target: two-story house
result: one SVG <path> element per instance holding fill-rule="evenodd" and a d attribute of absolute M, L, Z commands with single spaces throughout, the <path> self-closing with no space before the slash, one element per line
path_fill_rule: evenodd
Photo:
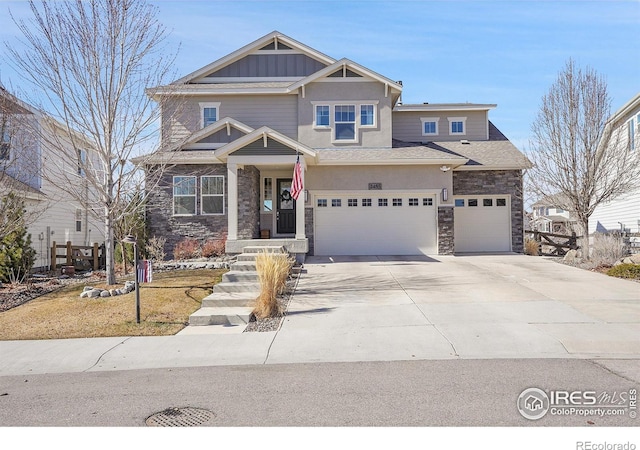
<path fill-rule="evenodd" d="M 566 235 L 578 231 L 577 221 L 573 218 L 568 210 L 561 206 L 567 204 L 567 201 L 563 201 L 563 196 L 559 194 L 545 197 L 535 202 L 532 207 L 530 226 L 532 230 Z"/>
<path fill-rule="evenodd" d="M 0 136 L 2 140 L 0 144 L 0 196 L 12 192 L 25 200 L 25 214 L 28 232 L 31 234 L 32 246 L 36 252 L 35 268 L 47 268 L 50 264 L 52 243 L 65 244 L 68 240 L 74 245 L 84 246 L 103 241 L 102 226 L 92 218 L 86 201 L 77 200 L 90 195 L 90 191 L 84 179 L 81 162 L 87 158 L 87 151 L 82 151 L 77 156 L 78 164 L 72 167 L 62 161 L 69 160 L 58 153 L 63 146 L 69 152 L 73 152 L 72 147 L 68 142 L 68 133 L 62 125 L 0 87 Z M 75 186 L 81 194 L 71 200 L 55 182 L 56 174 L 64 174 L 64 180 L 71 180 L 76 182 Z M 60 143 L 56 150 L 51 147 L 50 142 Z M 76 141 L 82 140 L 82 136 L 74 135 Z"/>
<path fill-rule="evenodd" d="M 298 255 L 395 255 L 450 254 L 457 252 L 523 252 L 523 211 L 522 170 L 530 165 L 527 159 L 488 119 L 496 104 L 402 104 L 402 84 L 348 59 L 337 60 L 275 31 L 168 85 L 149 89 L 149 95 L 163 102 L 162 147 L 151 163 L 164 166 L 161 183 L 155 185 L 146 210 L 151 234 L 166 236 L 168 255 L 175 244 L 186 237 L 204 240 L 226 237 L 227 252 L 236 253 L 264 237 Z M 304 190 L 296 201 L 291 196 L 293 165 L 300 160 Z"/>
<path fill-rule="evenodd" d="M 594 232 L 626 231 L 633 233 L 640 233 L 640 181 L 639 179 L 635 190 L 607 203 L 599 205 L 589 219 L 589 229 Z M 640 92 L 630 100 L 611 116 L 608 123 L 613 125 L 616 138 L 612 139 L 613 145 L 621 145 L 630 151 L 636 153 L 640 159 Z"/>

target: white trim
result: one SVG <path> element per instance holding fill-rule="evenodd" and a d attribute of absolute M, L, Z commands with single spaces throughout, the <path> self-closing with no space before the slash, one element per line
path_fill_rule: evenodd
<path fill-rule="evenodd" d="M 486 111 L 497 108 L 497 104 L 443 104 L 428 104 L 414 104 L 398 105 L 393 108 L 393 112 L 412 111 Z"/>
<path fill-rule="evenodd" d="M 449 125 L 448 127 L 449 135 L 466 135 L 467 133 L 466 123 L 467 117 L 448 117 Z M 452 123 L 455 122 L 462 122 L 463 127 L 463 131 L 461 132 L 453 132 L 451 128 L 452 128 Z"/>
<path fill-rule="evenodd" d="M 191 144 L 187 144 L 181 147 L 184 149 L 191 149 L 195 150 L 198 149 L 203 150 L 210 149 L 214 149 L 214 150 L 223 146 L 227 144 L 228 143 L 195 143 Z"/>
<path fill-rule="evenodd" d="M 422 136 L 437 136 L 439 133 L 439 122 L 440 118 L 438 117 L 422 117 L 420 118 L 421 124 L 421 130 Z M 435 122 L 435 133 L 426 133 L 424 127 L 426 122 Z"/>
<path fill-rule="evenodd" d="M 330 123 L 332 123 L 332 130 L 331 143 L 358 143 L 358 120 L 359 116 L 358 109 L 358 105 L 355 103 L 343 102 L 345 103 L 341 103 L 333 105 L 333 113 L 330 119 Z M 353 107 L 354 117 L 354 121 L 336 121 L 335 116 L 336 112 L 335 109 L 339 106 L 348 108 Z M 337 139 L 337 124 L 345 124 L 347 125 L 353 123 L 354 130 L 354 134 L 353 139 Z"/>
<path fill-rule="evenodd" d="M 298 77 L 205 77 L 192 82 L 192 84 L 204 84 L 227 83 L 270 82 L 289 82 L 294 83 L 303 79 L 304 77 L 296 76 Z"/>
<path fill-rule="evenodd" d="M 216 120 L 207 126 L 213 125 L 214 123 L 218 122 L 221 116 L 220 111 L 220 102 L 199 102 L 200 112 L 200 129 L 205 128 L 204 119 L 204 112 L 205 108 L 210 109 L 216 109 Z"/>
<path fill-rule="evenodd" d="M 377 104 L 379 102 L 372 102 L 370 103 L 362 103 L 358 105 L 358 117 L 357 121 L 360 128 L 377 128 L 377 121 L 378 123 L 377 116 L 378 118 L 377 109 L 378 111 Z M 364 125 L 362 123 L 362 106 L 373 106 L 373 123 Z"/>
<path fill-rule="evenodd" d="M 225 179 L 224 175 L 201 175 L 200 178 L 200 211 L 201 215 L 210 216 L 217 216 L 224 215 L 226 210 L 225 197 Z M 222 178 L 222 194 L 204 194 L 203 183 L 204 178 Z M 222 197 L 222 213 L 204 213 L 204 204 L 203 200 L 205 196 L 210 197 Z"/>
<path fill-rule="evenodd" d="M 197 176 L 187 175 L 174 175 L 172 180 L 172 184 L 171 188 L 172 192 L 172 215 L 178 217 L 189 217 L 196 216 L 198 211 L 197 204 Z M 194 190 L 194 195 L 175 195 L 176 178 L 191 178 L 195 179 Z M 175 197 L 193 197 L 194 201 L 194 214 L 176 214 L 175 209 Z"/>
<path fill-rule="evenodd" d="M 332 108 L 329 103 L 311 102 L 313 109 L 313 128 L 318 129 L 331 129 L 331 116 Z M 326 125 L 317 125 L 317 107 L 328 107 L 328 115 L 329 123 Z"/>

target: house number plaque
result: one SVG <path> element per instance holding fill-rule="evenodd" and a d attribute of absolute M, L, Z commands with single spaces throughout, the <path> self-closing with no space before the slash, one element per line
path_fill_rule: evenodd
<path fill-rule="evenodd" d="M 375 183 L 369 183 L 368 185 L 368 189 L 371 190 L 382 190 L 382 183 L 377 182 Z"/>

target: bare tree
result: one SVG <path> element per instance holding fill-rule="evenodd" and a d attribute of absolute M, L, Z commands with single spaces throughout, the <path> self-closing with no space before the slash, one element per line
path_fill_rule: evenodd
<path fill-rule="evenodd" d="M 50 181 L 64 190 L 72 199 L 84 194 L 78 188 L 78 174 L 84 178 L 92 195 L 90 208 L 104 224 L 108 284 L 115 284 L 114 255 L 114 223 L 127 209 L 120 204 L 135 184 L 137 169 L 145 165 L 146 159 L 142 156 L 135 165 L 130 163 L 131 158 L 146 151 L 149 156 L 152 143 L 156 141 L 161 103 L 154 102 L 145 92 L 145 88 L 162 85 L 168 77 L 175 54 L 165 48 L 166 31 L 157 18 L 157 9 L 142 0 L 29 0 L 33 18 L 27 22 L 14 20 L 25 38 L 26 50 L 8 49 L 17 68 L 46 98 L 47 108 L 66 131 L 65 137 L 52 139 L 46 144 L 60 151 L 59 170 Z"/>
<path fill-rule="evenodd" d="M 569 60 L 546 95 L 542 99 L 542 103 L 532 127 L 533 137 L 528 156 L 535 166 L 528 172 L 529 190 L 538 197 L 553 196 L 561 203 L 556 205 L 574 214 L 582 228 L 582 232 L 588 244 L 589 228 L 589 219 L 597 206 L 633 190 L 640 178 L 640 158 L 629 147 L 615 117 L 610 119 L 611 101 L 605 80 L 591 68 L 583 69 L 576 66 L 573 60 Z"/>

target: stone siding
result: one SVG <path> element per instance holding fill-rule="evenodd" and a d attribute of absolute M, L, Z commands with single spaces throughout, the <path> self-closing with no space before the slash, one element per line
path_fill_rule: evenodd
<path fill-rule="evenodd" d="M 438 209 L 438 254 L 443 255 L 450 255 L 454 253 L 454 211 L 453 207 L 447 206 L 440 206 Z"/>
<path fill-rule="evenodd" d="M 179 165 L 165 169 L 158 183 L 150 194 L 146 209 L 146 219 L 149 235 L 167 238 L 164 250 L 169 259 L 173 259 L 173 250 L 176 244 L 186 238 L 195 239 L 201 242 L 226 238 L 228 230 L 227 210 L 229 206 L 227 197 L 228 189 L 227 166 L 222 164 L 201 165 Z M 256 238 L 259 234 L 259 172 L 254 166 L 246 166 L 244 170 L 238 170 L 238 189 L 239 205 L 238 236 L 242 238 Z M 201 197 L 200 177 L 209 175 L 225 175 L 225 194 L 224 198 L 225 214 L 221 215 L 200 215 Z M 196 191 L 196 208 L 197 214 L 192 216 L 173 216 L 173 176 L 198 176 Z"/>
<path fill-rule="evenodd" d="M 519 253 L 524 252 L 524 241 L 523 182 L 523 176 L 521 170 L 503 170 L 499 171 L 457 171 L 453 172 L 453 195 L 494 195 L 507 194 L 511 196 L 512 251 Z"/>

